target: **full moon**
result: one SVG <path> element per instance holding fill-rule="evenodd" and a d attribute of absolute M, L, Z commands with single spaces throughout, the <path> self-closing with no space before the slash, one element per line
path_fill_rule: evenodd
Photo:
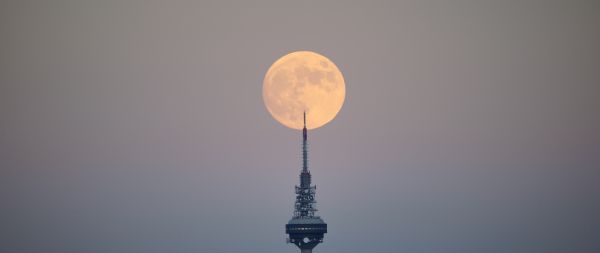
<path fill-rule="evenodd" d="M 266 73 L 263 84 L 263 96 L 264 102 L 269 112 L 278 122 L 292 129 L 303 129 L 303 113 L 306 112 L 307 129 L 319 128 L 334 119 L 344 103 L 345 95 L 345 83 L 341 72 L 333 62 L 324 56 L 311 51 L 298 51 L 287 54 L 275 61 Z"/>

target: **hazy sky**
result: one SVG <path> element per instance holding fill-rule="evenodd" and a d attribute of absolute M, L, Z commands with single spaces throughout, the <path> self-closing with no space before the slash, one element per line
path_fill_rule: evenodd
<path fill-rule="evenodd" d="M 600 1 L 474 1 L 304 2 L 151 1 L 14 1 L 0 2 L 0 252 L 120 253 L 125 252 L 299 252 L 294 246 L 285 244 L 284 225 L 292 215 L 294 185 L 299 180 L 301 133 L 282 126 L 270 117 L 262 101 L 262 80 L 269 66 L 278 58 L 294 50 L 312 50 L 331 58 L 344 74 L 348 95 L 338 117 L 323 128 L 309 132 L 310 160 L 320 214 L 330 226 L 324 242 L 315 252 L 458 252 L 463 253 L 600 252 Z"/>

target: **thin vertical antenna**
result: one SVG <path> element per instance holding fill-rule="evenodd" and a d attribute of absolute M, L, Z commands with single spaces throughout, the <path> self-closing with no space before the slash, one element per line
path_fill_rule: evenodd
<path fill-rule="evenodd" d="M 304 121 L 303 136 L 303 140 L 306 141 L 307 139 L 307 135 L 306 120 L 306 113 L 304 110 Z"/>
<path fill-rule="evenodd" d="M 304 110 L 304 119 L 303 138 L 303 149 L 302 147 L 303 155 L 303 171 L 306 172 L 308 171 L 308 157 L 307 137 L 306 118 L 306 113 Z"/>

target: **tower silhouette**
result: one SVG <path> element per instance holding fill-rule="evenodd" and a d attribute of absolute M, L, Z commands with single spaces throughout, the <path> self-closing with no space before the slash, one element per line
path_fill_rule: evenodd
<path fill-rule="evenodd" d="M 313 248 L 323 241 L 324 233 L 327 233 L 327 225 L 319 216 L 315 216 L 316 208 L 315 209 L 316 202 L 315 198 L 316 186 L 311 185 L 311 175 L 308 169 L 308 152 L 307 139 L 306 116 L 306 112 L 304 112 L 304 123 L 302 149 L 303 166 L 300 175 L 300 185 L 295 187 L 295 191 L 296 197 L 293 216 L 286 225 L 286 234 L 288 234 L 287 242 L 292 243 L 299 247 L 302 253 L 311 253 Z"/>

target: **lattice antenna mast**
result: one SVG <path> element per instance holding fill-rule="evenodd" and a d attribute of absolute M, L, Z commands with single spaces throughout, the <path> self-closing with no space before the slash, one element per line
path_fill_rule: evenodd
<path fill-rule="evenodd" d="M 307 218 L 314 217 L 315 211 L 318 211 L 315 207 L 316 203 L 315 198 L 316 186 L 311 186 L 311 175 L 308 169 L 308 146 L 307 139 L 306 116 L 306 112 L 304 112 L 303 142 L 302 143 L 302 155 L 303 165 L 302 170 L 300 174 L 300 186 L 295 186 L 296 194 L 297 194 L 296 198 L 294 214 L 293 218 Z"/>

